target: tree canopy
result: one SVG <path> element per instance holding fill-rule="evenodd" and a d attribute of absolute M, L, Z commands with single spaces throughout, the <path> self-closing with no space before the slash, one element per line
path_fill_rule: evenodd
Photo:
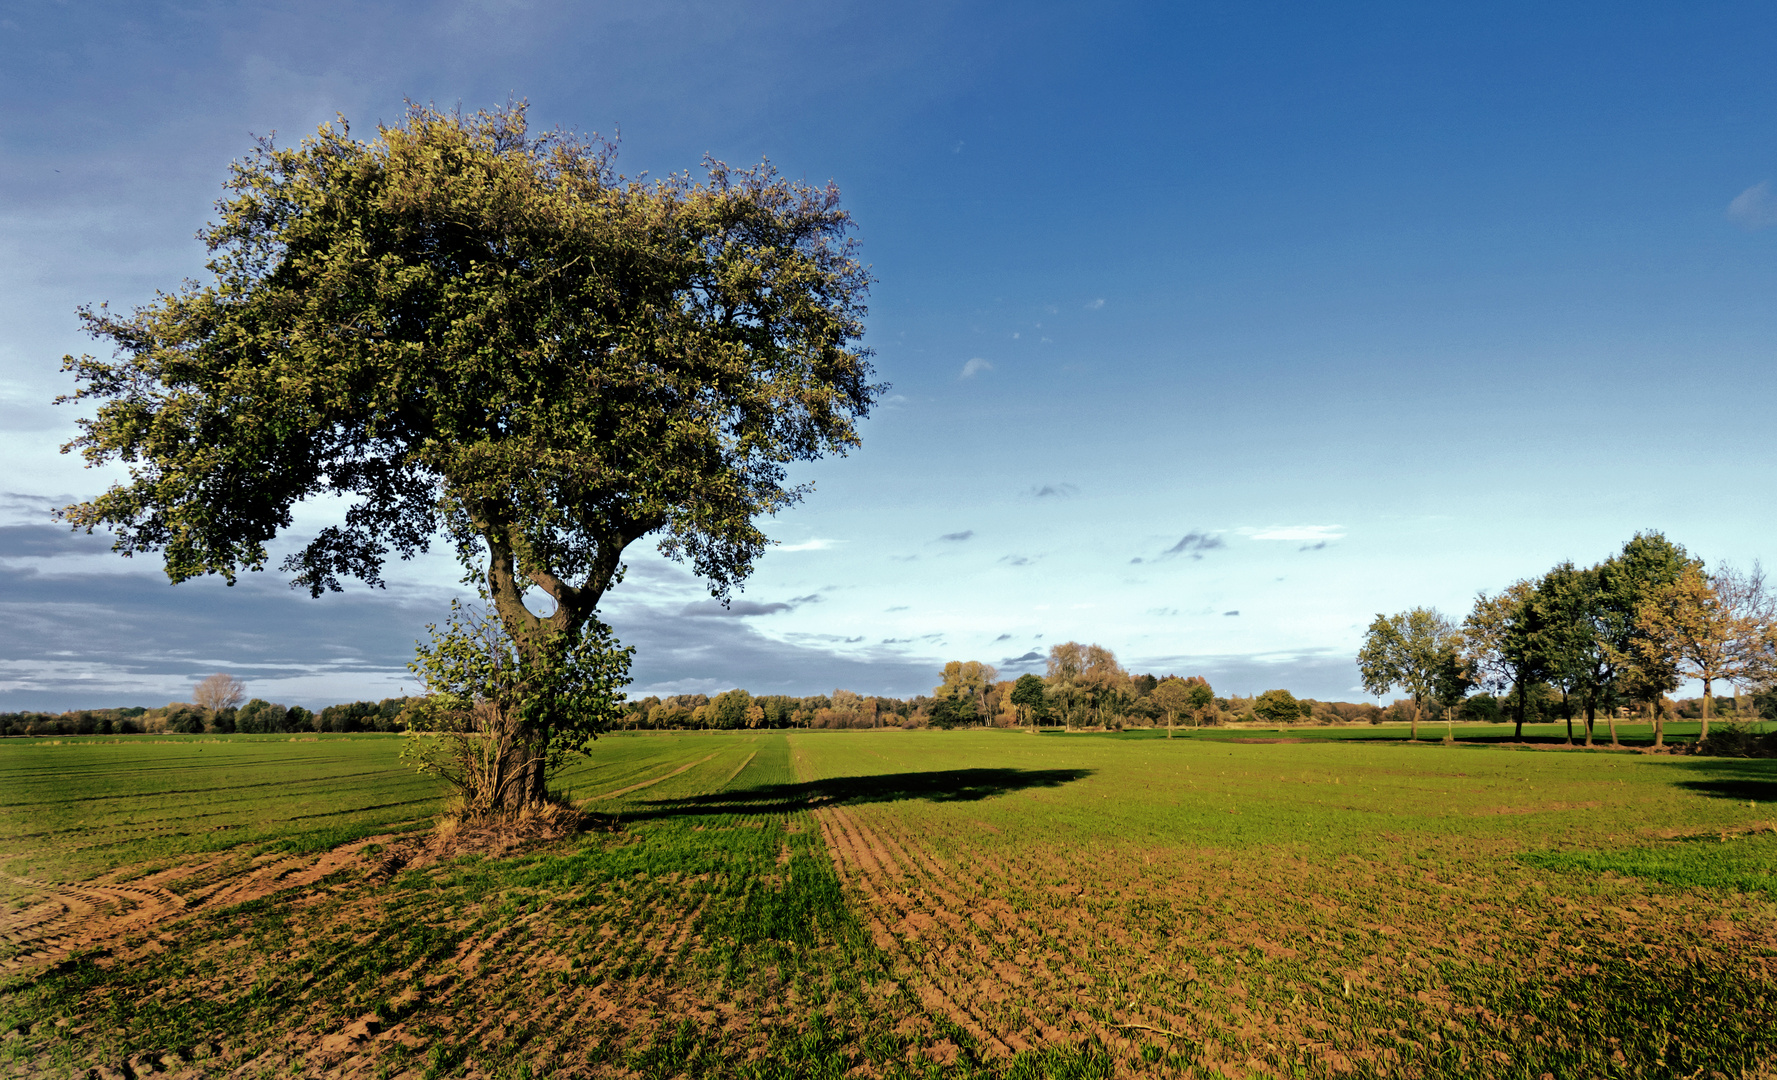
<path fill-rule="evenodd" d="M 1414 704 L 1411 737 L 1416 739 L 1422 700 L 1435 696 L 1445 681 L 1444 676 L 1460 646 L 1460 637 L 1450 621 L 1434 609 L 1420 607 L 1391 616 L 1377 615 L 1368 630 L 1357 659 L 1365 690 L 1378 696 L 1398 687 L 1411 695 Z"/>

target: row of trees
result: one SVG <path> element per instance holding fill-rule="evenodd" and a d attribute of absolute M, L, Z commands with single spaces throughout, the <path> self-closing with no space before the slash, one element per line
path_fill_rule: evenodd
<path fill-rule="evenodd" d="M 158 708 L 137 707 L 71 711 L 62 713 L 22 712 L 0 714 L 0 736 L 58 736 L 178 733 L 186 734 L 265 734 L 397 732 L 410 730 L 426 704 L 423 698 L 401 697 L 329 705 L 318 712 L 256 698 L 242 702 L 246 690 L 239 680 L 223 674 L 209 677 L 194 688 L 193 702 L 173 702 Z"/>
<path fill-rule="evenodd" d="M 1702 682 L 1700 737 L 1707 738 L 1714 688 L 1724 682 L 1739 690 L 1763 691 L 1777 683 L 1777 612 L 1758 563 L 1746 572 L 1725 564 L 1710 574 L 1702 561 L 1657 531 L 1638 533 L 1617 554 L 1588 568 L 1564 561 L 1536 579 L 1522 579 L 1496 594 L 1480 593 L 1470 614 L 1459 625 L 1430 607 L 1375 617 L 1357 657 L 1366 690 L 1379 695 L 1400 690 L 1411 698 L 1412 736 L 1428 703 L 1451 721 L 1471 693 L 1503 694 L 1520 738 L 1534 697 L 1558 696 L 1571 743 L 1575 714 L 1584 715 L 1584 744 L 1593 746 L 1595 719 L 1601 712 L 1608 718 L 1612 745 L 1618 744 L 1615 718 L 1623 707 L 1645 710 L 1654 725 L 1654 746 L 1664 746 L 1664 723 L 1677 711 L 1667 697 L 1686 677 Z"/>

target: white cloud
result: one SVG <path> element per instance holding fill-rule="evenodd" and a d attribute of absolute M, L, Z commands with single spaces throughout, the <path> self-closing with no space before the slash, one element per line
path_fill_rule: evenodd
<path fill-rule="evenodd" d="M 1777 224 L 1777 200 L 1768 181 L 1756 184 L 1742 192 L 1731 201 L 1726 211 L 1726 216 L 1750 231 Z"/>
<path fill-rule="evenodd" d="M 1239 530 L 1255 540 L 1267 540 L 1309 542 L 1325 541 L 1342 539 L 1346 535 L 1343 525 L 1301 525 L 1299 526 L 1276 526 L 1258 530 Z"/>
<path fill-rule="evenodd" d="M 977 357 L 968 360 L 963 367 L 959 378 L 968 379 L 982 371 L 989 371 L 993 369 L 993 365 L 988 360 Z"/>
<path fill-rule="evenodd" d="M 808 551 L 829 549 L 835 545 L 836 541 L 822 538 L 817 538 L 796 544 L 780 544 L 774 549 L 781 552 Z"/>
<path fill-rule="evenodd" d="M 1097 298 L 1084 305 L 1087 310 L 1101 310 L 1105 305 L 1106 301 L 1102 298 Z"/>

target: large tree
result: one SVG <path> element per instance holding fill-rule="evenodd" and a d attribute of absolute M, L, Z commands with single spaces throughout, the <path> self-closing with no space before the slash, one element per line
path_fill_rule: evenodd
<path fill-rule="evenodd" d="M 1019 711 L 1023 719 L 1030 723 L 1032 734 L 1036 733 L 1036 723 L 1046 704 L 1046 697 L 1043 679 L 1033 674 L 1027 673 L 1020 676 L 1011 690 L 1010 701 Z"/>
<path fill-rule="evenodd" d="M 1547 677 L 1543 622 L 1535 602 L 1536 584 L 1522 579 L 1494 596 L 1479 594 L 1471 614 L 1464 620 L 1463 631 L 1468 672 L 1474 684 L 1490 692 L 1511 689 L 1514 700 L 1515 739 L 1522 740 L 1529 686 Z"/>
<path fill-rule="evenodd" d="M 203 232 L 211 274 L 125 316 L 86 308 L 87 330 L 114 345 L 116 359 L 66 358 L 96 412 L 72 444 L 93 464 L 126 463 L 130 480 L 62 512 L 76 528 L 109 527 L 121 553 L 160 552 L 171 580 L 260 569 L 299 501 L 343 502 L 343 516 L 283 562 L 297 584 L 318 595 L 351 576 L 378 585 L 386 558 L 416 554 L 441 532 L 452 540 L 511 643 L 509 693 L 555 705 L 496 704 L 520 711 L 512 752 L 522 777 L 499 802 L 506 808 L 543 798 L 547 762 L 595 730 L 599 719 L 572 704 L 611 698 L 531 693 L 577 656 L 629 543 L 657 533 L 664 554 L 689 561 L 720 598 L 746 578 L 768 541 L 755 520 L 797 501 L 804 489 L 786 484 L 786 463 L 847 451 L 877 393 L 861 337 L 868 272 L 856 259 L 836 190 L 783 180 L 768 165 L 742 171 L 708 161 L 706 179 L 623 180 L 614 173 L 611 146 L 560 132 L 531 134 L 522 105 L 465 116 L 414 106 L 402 122 L 357 142 L 342 120 L 291 149 L 264 141 L 233 169 L 218 221 Z"/>
<path fill-rule="evenodd" d="M 1674 669 L 1672 673 L 1700 680 L 1703 688 L 1700 738 L 1707 738 L 1714 682 L 1725 680 L 1738 684 L 1755 682 L 1767 668 L 1773 622 L 1772 605 L 1764 584 L 1762 569 L 1757 563 L 1745 574 L 1727 565 L 1709 576 L 1699 566 L 1687 565 L 1677 579 L 1653 589 L 1638 609 L 1637 618 L 1643 653 L 1657 667 Z M 1662 742 L 1656 702 L 1656 746 Z"/>
<path fill-rule="evenodd" d="M 997 671 L 992 665 L 977 661 L 949 661 L 941 672 L 941 682 L 932 692 L 939 703 L 949 702 L 945 716 L 961 719 L 965 716 L 970 720 L 988 717 L 987 696 L 997 676 Z"/>
<path fill-rule="evenodd" d="M 1569 560 L 1556 565 L 1537 582 L 1533 602 L 1540 627 L 1545 677 L 1560 689 L 1568 745 L 1573 744 L 1573 697 L 1584 694 L 1591 682 L 1593 665 L 1597 650 L 1597 631 L 1591 616 L 1592 604 L 1591 571 L 1578 568 Z M 1590 745 L 1591 726 L 1588 720 L 1587 739 Z"/>
<path fill-rule="evenodd" d="M 1657 623 L 1651 626 L 1643 617 L 1660 595 L 1668 595 L 1688 574 L 1701 573 L 1702 562 L 1657 531 L 1639 532 L 1624 544 L 1623 550 L 1600 565 L 1597 578 L 1597 615 L 1600 639 L 1618 672 L 1622 690 L 1633 699 L 1652 700 L 1657 724 L 1660 713 L 1658 699 L 1678 685 L 1676 657 L 1668 641 L 1661 638 Z M 1615 708 L 1608 712 L 1612 746 L 1618 746 Z"/>
<path fill-rule="evenodd" d="M 1403 690 L 1411 696 L 1413 704 L 1410 739 L 1416 740 L 1423 700 L 1434 695 L 1441 671 L 1461 646 L 1457 628 L 1437 610 L 1420 607 L 1391 616 L 1377 615 L 1368 630 L 1357 659 L 1366 692 L 1380 696 L 1395 689 Z"/>

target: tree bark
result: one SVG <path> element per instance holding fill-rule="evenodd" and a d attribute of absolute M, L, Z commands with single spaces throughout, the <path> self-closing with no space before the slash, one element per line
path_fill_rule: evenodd
<path fill-rule="evenodd" d="M 1585 703 L 1585 720 L 1584 724 L 1585 734 L 1585 746 L 1589 748 L 1593 746 L 1593 737 L 1595 722 L 1595 702 L 1589 695 Z"/>
<path fill-rule="evenodd" d="M 1662 698 L 1656 698 L 1651 704 L 1653 716 L 1653 734 L 1654 738 L 1653 745 L 1655 749 L 1663 749 L 1663 721 L 1664 715 Z"/>
<path fill-rule="evenodd" d="M 1699 735 L 1699 741 L 1707 738 L 1710 715 L 1711 697 L 1711 679 L 1706 676 L 1703 680 L 1703 690 L 1701 724 Z"/>
<path fill-rule="evenodd" d="M 1419 721 L 1420 703 L 1417 694 L 1413 699 L 1413 706 L 1410 730 L 1410 741 L 1417 741 L 1417 726 Z"/>
<path fill-rule="evenodd" d="M 1518 686 L 1516 714 L 1516 723 L 1514 741 L 1521 742 L 1526 708 L 1526 681 L 1521 675 L 1517 681 Z"/>

